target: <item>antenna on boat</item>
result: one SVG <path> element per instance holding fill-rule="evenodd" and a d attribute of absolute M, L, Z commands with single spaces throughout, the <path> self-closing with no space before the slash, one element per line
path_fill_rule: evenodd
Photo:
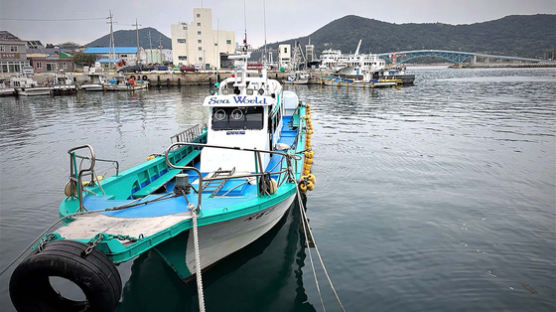
<path fill-rule="evenodd" d="M 264 52 L 263 63 L 263 67 L 266 63 L 267 51 L 267 45 L 266 26 L 266 9 L 265 0 L 263 0 L 263 12 L 264 30 Z"/>
<path fill-rule="evenodd" d="M 244 46 L 243 48 L 244 52 L 247 52 L 247 39 L 246 22 L 246 1 L 244 0 L 244 41 L 243 39 Z"/>

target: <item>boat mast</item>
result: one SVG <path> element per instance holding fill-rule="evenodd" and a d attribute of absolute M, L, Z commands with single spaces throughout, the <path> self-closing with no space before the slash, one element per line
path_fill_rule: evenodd
<path fill-rule="evenodd" d="M 133 25 L 131 25 L 136 27 L 136 35 L 137 49 L 136 56 L 137 60 L 136 63 L 137 65 L 140 64 L 140 47 L 139 40 L 138 27 L 142 25 L 139 25 L 137 19 L 137 17 L 136 19 L 136 23 Z"/>

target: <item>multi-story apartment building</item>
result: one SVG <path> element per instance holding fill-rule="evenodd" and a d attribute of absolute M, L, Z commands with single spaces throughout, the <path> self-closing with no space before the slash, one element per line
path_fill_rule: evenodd
<path fill-rule="evenodd" d="M 232 54 L 235 50 L 235 32 L 216 29 L 218 30 L 213 29 L 211 8 L 195 8 L 193 11 L 193 22 L 188 23 L 171 24 L 172 54 L 174 65 L 197 65 L 201 68 L 205 69 L 220 68 L 220 64 L 221 54 Z"/>

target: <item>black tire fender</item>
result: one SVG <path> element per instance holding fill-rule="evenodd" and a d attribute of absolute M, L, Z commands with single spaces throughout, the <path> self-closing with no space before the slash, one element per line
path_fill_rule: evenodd
<path fill-rule="evenodd" d="M 18 311 L 113 311 L 119 301 L 122 289 L 121 279 L 115 265 L 101 252 L 95 247 L 89 255 L 82 256 L 83 252 L 88 246 L 79 242 L 67 240 L 58 240 L 46 244 L 41 252 L 35 252 L 18 265 L 11 277 L 9 286 L 12 303 Z M 86 301 L 76 301 L 65 298 L 53 289 L 49 280 L 49 276 L 56 276 L 68 279 L 80 287 L 86 297 Z"/>

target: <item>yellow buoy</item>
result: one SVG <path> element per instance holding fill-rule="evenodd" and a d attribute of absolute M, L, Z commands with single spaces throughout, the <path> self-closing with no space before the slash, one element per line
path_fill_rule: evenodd
<path fill-rule="evenodd" d="M 307 187 L 306 183 L 302 182 L 299 184 L 299 188 L 301 192 L 306 193 L 307 189 Z"/>
<path fill-rule="evenodd" d="M 305 160 L 307 164 L 313 164 L 313 159 L 308 158 Z"/>
<path fill-rule="evenodd" d="M 307 189 L 311 191 L 314 189 L 314 184 L 312 182 L 308 181 L 307 184 Z"/>
<path fill-rule="evenodd" d="M 311 174 L 310 174 L 307 176 L 307 180 L 313 183 L 314 184 L 316 184 L 316 179 L 315 175 Z"/>
<path fill-rule="evenodd" d="M 157 156 L 153 155 L 151 155 L 147 157 L 146 160 L 149 161 L 155 158 Z"/>

